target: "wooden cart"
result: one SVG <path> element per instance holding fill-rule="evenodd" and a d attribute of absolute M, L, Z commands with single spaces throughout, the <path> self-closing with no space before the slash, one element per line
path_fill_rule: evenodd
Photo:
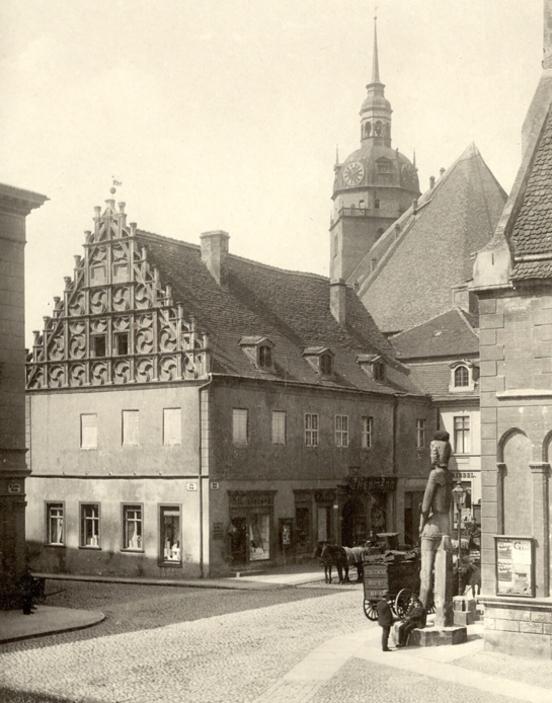
<path fill-rule="evenodd" d="M 395 615 L 401 619 L 405 616 L 411 595 L 419 593 L 420 582 L 419 578 L 420 562 L 419 555 L 413 551 L 400 553 L 395 551 L 392 555 L 377 554 L 367 556 L 363 562 L 363 609 L 367 618 L 373 621 L 377 620 L 376 604 L 387 592 L 391 593 L 388 601 Z"/>

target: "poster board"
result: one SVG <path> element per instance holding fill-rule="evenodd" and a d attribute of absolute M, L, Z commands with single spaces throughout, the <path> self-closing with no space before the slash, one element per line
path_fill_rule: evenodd
<path fill-rule="evenodd" d="M 495 535 L 496 595 L 502 596 L 535 597 L 535 560 L 534 537 L 523 537 Z"/>

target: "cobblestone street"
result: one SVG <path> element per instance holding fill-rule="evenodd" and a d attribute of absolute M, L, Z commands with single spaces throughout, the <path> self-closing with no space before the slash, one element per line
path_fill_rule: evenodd
<path fill-rule="evenodd" d="M 54 700 L 123 702 L 186 701 L 252 701 L 319 644 L 329 638 L 369 626 L 362 612 L 360 586 L 351 586 L 346 589 L 305 587 L 253 592 L 166 588 L 73 583 L 62 592 L 48 598 L 48 604 L 102 609 L 108 616 L 105 622 L 90 629 L 3 646 L 0 650 L 0 667 L 4 689 L 0 694 L 1 702 L 46 701 Z"/>

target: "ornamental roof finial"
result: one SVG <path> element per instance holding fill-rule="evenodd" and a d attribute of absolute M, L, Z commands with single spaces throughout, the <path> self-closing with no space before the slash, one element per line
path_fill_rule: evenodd
<path fill-rule="evenodd" d="M 371 83 L 380 83 L 379 66 L 378 48 L 377 37 L 377 5 L 375 9 L 374 22 L 374 32 L 373 49 L 373 53 L 372 76 Z"/>

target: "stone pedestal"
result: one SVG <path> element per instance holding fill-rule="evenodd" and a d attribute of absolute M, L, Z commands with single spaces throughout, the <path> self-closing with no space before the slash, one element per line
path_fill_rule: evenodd
<path fill-rule="evenodd" d="M 409 638 L 409 645 L 426 647 L 430 646 L 449 645 L 461 644 L 467 641 L 467 628 L 464 626 L 456 626 L 444 627 L 430 626 L 432 627 L 419 628 L 412 631 Z"/>
<path fill-rule="evenodd" d="M 454 625 L 462 625 L 466 626 L 472 624 L 476 621 L 476 604 L 475 600 L 466 596 L 455 596 L 453 599 L 453 619 Z"/>
<path fill-rule="evenodd" d="M 435 616 L 435 626 L 441 628 L 450 627 L 453 623 L 453 612 L 452 601 L 453 595 L 452 552 L 450 537 L 445 534 L 442 538 L 435 557 L 434 576 L 434 599 L 436 615 Z"/>

